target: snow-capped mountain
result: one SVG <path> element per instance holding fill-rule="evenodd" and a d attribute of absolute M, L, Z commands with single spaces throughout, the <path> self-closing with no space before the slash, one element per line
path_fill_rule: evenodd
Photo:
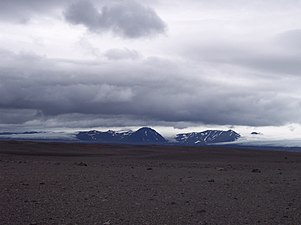
<path fill-rule="evenodd" d="M 232 130 L 225 131 L 219 130 L 206 130 L 208 131 L 201 132 L 185 133 L 176 135 L 175 139 L 177 144 L 186 145 L 205 145 L 212 144 L 229 142 L 233 142 L 237 140 L 240 136 L 239 134 Z"/>
<path fill-rule="evenodd" d="M 107 143 L 117 143 L 121 142 L 124 138 L 132 134 L 134 132 L 130 131 L 115 131 L 111 130 L 104 132 L 99 131 L 95 130 L 91 130 L 93 131 L 86 131 L 88 132 L 82 131 L 84 132 L 79 132 L 76 136 L 76 138 L 82 141 L 94 142 Z"/>
<path fill-rule="evenodd" d="M 134 132 L 132 131 L 114 131 L 110 130 L 105 132 L 95 130 L 84 132 L 80 132 L 75 136 L 78 140 L 87 142 L 104 143 L 134 144 L 168 144 L 167 141 L 163 136 L 153 129 L 147 127 L 143 127 Z M 232 130 L 225 131 L 217 130 L 209 130 L 202 132 L 197 132 L 189 133 L 177 134 L 175 138 L 176 143 L 169 143 L 170 144 L 189 145 L 198 145 L 198 146 L 218 143 L 233 142 L 240 138 L 239 134 Z"/>
<path fill-rule="evenodd" d="M 76 136 L 76 138 L 82 141 L 92 142 L 103 143 L 114 143 L 137 144 L 163 144 L 167 143 L 167 142 L 164 137 L 162 137 L 159 133 L 152 129 L 147 127 L 144 127 L 134 132 L 132 131 L 122 131 L 118 132 L 110 130 L 106 132 L 103 132 L 94 130 L 86 132 L 79 132 Z"/>

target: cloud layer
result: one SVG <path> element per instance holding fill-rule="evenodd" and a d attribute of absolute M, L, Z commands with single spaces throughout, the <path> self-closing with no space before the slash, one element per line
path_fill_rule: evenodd
<path fill-rule="evenodd" d="M 223 74 L 211 73 L 210 77 L 206 76 L 207 68 L 195 75 L 194 68 L 189 68 L 189 63 L 183 61 L 173 62 L 157 58 L 136 59 L 135 65 L 122 61 L 108 60 L 105 66 L 96 64 L 92 67 L 94 62 L 84 63 L 56 61 L 37 56 L 23 55 L 18 55 L 11 53 L 6 62 L 1 65 L 0 108 L 7 110 L 1 112 L 2 123 L 13 123 L 12 118 L 20 118 L 16 121 L 29 122 L 39 120 L 59 124 L 55 119 L 66 118 L 66 127 L 71 118 L 82 121 L 77 124 L 91 125 L 91 119 L 96 127 L 107 125 L 108 121 L 115 125 L 121 126 L 125 124 L 140 125 L 142 120 L 157 124 L 171 123 L 175 125 L 182 122 L 190 123 L 248 125 L 254 126 L 269 125 L 279 125 L 292 122 L 301 122 L 299 114 L 301 107 L 300 97 L 287 95 L 287 89 L 291 88 L 295 80 L 286 79 L 288 86 L 284 88 L 280 82 L 258 77 L 256 84 L 252 81 L 254 77 L 242 79 L 234 75 L 230 76 L 225 80 Z M 6 116 L 11 110 L 16 116 Z M 26 69 L 26 75 L 21 73 Z M 26 67 L 27 63 L 32 68 Z"/>
<path fill-rule="evenodd" d="M 149 1 L 108 0 L 98 1 L 59 0 L 49 1 L 27 0 L 0 1 L 0 116 L 0 127 L 20 126 L 29 127 L 78 127 L 154 125 L 183 127 L 200 124 L 263 126 L 278 126 L 291 123 L 300 123 L 301 99 L 300 83 L 301 61 L 300 41 L 301 15 L 300 1 L 290 0 L 247 1 L 233 0 L 225 2 L 220 0 L 206 1 Z"/>

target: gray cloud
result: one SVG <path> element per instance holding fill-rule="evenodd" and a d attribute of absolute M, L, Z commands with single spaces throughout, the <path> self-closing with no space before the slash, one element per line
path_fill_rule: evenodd
<path fill-rule="evenodd" d="M 248 78 L 244 81 L 235 83 L 235 77 L 231 78 L 232 82 L 212 80 L 216 75 L 206 76 L 205 69 L 201 75 L 194 72 L 195 68 L 189 68 L 185 62 L 167 61 L 156 58 L 137 60 L 135 64 L 129 64 L 117 61 L 110 62 L 105 66 L 97 63 L 91 68 L 91 62 L 87 65 L 74 62 L 55 61 L 36 56 L 10 54 L 10 58 L 5 63 L 0 65 L 0 92 L 1 124 L 12 124 L 12 117 L 2 116 L 11 110 L 19 115 L 18 122 L 30 125 L 45 123 L 49 126 L 92 126 L 108 126 L 110 122 L 112 126 L 137 125 L 145 123 L 149 125 L 157 125 L 185 123 L 191 123 L 247 125 L 257 126 L 262 125 L 277 125 L 292 122 L 300 122 L 301 101 L 299 97 L 287 95 L 287 89 L 293 88 L 298 85 L 293 81 L 286 84 L 286 88 L 280 87 L 283 85 L 281 81 L 277 82 L 261 78 L 257 81 L 263 86 L 247 85 L 254 78 Z M 26 75 L 20 74 L 24 67 L 24 60 L 34 69 L 26 68 Z M 23 110 L 29 110 L 27 115 L 22 116 Z M 63 64 L 69 64 L 64 70 Z M 272 85 L 272 87 L 266 88 L 266 85 Z"/>
<path fill-rule="evenodd" d="M 129 38 L 135 38 L 148 36 L 160 33 L 164 33 L 165 29 L 165 25 L 162 20 L 152 8 L 144 6 L 136 2 L 130 1 L 114 2 L 110 4 L 103 6 L 100 11 L 90 1 L 82 1 L 73 4 L 66 10 L 65 15 L 66 20 L 73 24 L 82 24 L 94 32 L 98 32 L 111 31 L 118 35 Z"/>
<path fill-rule="evenodd" d="M 72 4 L 70 3 L 77 1 L 75 0 L 54 0 L 50 1 L 32 0 L 1 0 L 0 3 L 0 19 L 5 20 L 16 22 L 26 22 L 31 19 L 34 15 L 42 15 L 46 13 L 51 13 L 53 9 L 64 7 L 67 5 L 65 4 Z"/>
<path fill-rule="evenodd" d="M 288 30 L 284 32 L 279 33 L 276 37 L 275 40 L 275 44 L 282 46 L 284 48 L 289 48 L 290 51 L 301 53 L 301 45 L 300 41 L 301 37 L 301 29 L 296 29 L 292 30 Z"/>
<path fill-rule="evenodd" d="M 101 1 L 93 0 L 88 1 L 70 0 L 53 0 L 49 1 L 31 0 L 2 0 L 0 3 L 0 20 L 4 21 L 20 23 L 26 23 L 33 18 L 38 18 L 42 16 L 47 17 L 53 17 L 60 18 L 62 13 L 63 13 L 65 20 L 73 24 L 80 24 L 86 26 L 91 32 L 103 32 L 110 31 L 116 35 L 128 38 L 148 37 L 165 32 L 165 24 L 163 21 L 151 7 L 145 6 L 141 3 L 135 2 L 131 0 L 119 0 L 111 1 L 105 0 Z"/>
<path fill-rule="evenodd" d="M 37 110 L 31 109 L 0 109 L 0 124 L 20 124 L 25 123 L 28 121 L 32 121 L 38 119 L 40 119 L 40 114 Z"/>
<path fill-rule="evenodd" d="M 109 59 L 112 60 L 121 60 L 128 59 L 135 60 L 141 58 L 141 56 L 137 51 L 133 50 L 131 50 L 126 48 L 124 49 L 110 49 L 106 51 L 104 55 Z"/>
<path fill-rule="evenodd" d="M 273 39 L 256 43 L 251 41 L 240 42 L 230 41 L 226 42 L 221 39 L 217 39 L 211 42 L 204 43 L 201 45 L 198 43 L 187 48 L 182 52 L 187 58 L 191 58 L 198 61 L 208 62 L 218 64 L 227 64 L 244 68 L 248 68 L 257 72 L 260 72 L 266 76 L 269 75 L 274 77 L 278 75 L 287 75 L 300 76 L 301 68 L 301 52 L 299 46 L 298 37 L 301 36 L 299 31 L 288 31 L 278 35 Z"/>

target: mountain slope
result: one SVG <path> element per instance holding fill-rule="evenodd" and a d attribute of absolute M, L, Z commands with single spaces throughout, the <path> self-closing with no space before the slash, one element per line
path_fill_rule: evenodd
<path fill-rule="evenodd" d="M 237 140 L 240 136 L 239 134 L 232 130 L 225 131 L 217 130 L 206 130 L 208 131 L 201 132 L 185 133 L 176 135 L 175 139 L 178 144 L 187 145 L 205 145 L 218 143 L 233 142 Z"/>
<path fill-rule="evenodd" d="M 76 138 L 82 141 L 90 142 L 103 143 L 113 143 L 134 144 L 166 144 L 167 142 L 164 137 L 162 137 L 159 133 L 152 129 L 147 127 L 144 127 L 134 132 L 130 131 L 122 132 L 117 132 L 109 130 L 110 131 L 104 132 L 96 131 L 96 130 L 85 132 L 79 132 L 76 136 Z"/>
<path fill-rule="evenodd" d="M 165 138 L 153 129 L 146 127 L 142 127 L 144 128 L 141 128 L 135 132 L 134 132 L 130 135 L 124 138 L 123 141 L 124 143 L 137 144 L 166 144 L 167 142 Z"/>
<path fill-rule="evenodd" d="M 125 137 L 132 134 L 132 131 L 118 132 L 117 132 L 110 130 L 106 132 L 97 131 L 95 130 L 91 130 L 93 131 L 83 132 L 79 132 L 76 136 L 76 138 L 82 141 L 94 142 L 103 143 L 118 143 L 122 141 Z"/>

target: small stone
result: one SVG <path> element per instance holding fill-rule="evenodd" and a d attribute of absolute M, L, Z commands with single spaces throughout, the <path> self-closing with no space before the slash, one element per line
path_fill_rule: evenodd
<path fill-rule="evenodd" d="M 205 220 L 204 222 L 200 222 L 200 225 L 208 225 L 208 224 Z"/>
<path fill-rule="evenodd" d="M 207 211 L 203 209 L 202 210 L 198 210 L 197 213 L 201 214 L 199 213 L 205 213 Z"/>
<path fill-rule="evenodd" d="M 76 165 L 81 166 L 85 166 L 86 168 L 87 164 L 83 162 L 79 162 L 81 163 L 76 163 Z"/>
<path fill-rule="evenodd" d="M 255 173 L 261 173 L 261 170 L 259 169 L 252 169 L 252 171 L 250 172 Z"/>

